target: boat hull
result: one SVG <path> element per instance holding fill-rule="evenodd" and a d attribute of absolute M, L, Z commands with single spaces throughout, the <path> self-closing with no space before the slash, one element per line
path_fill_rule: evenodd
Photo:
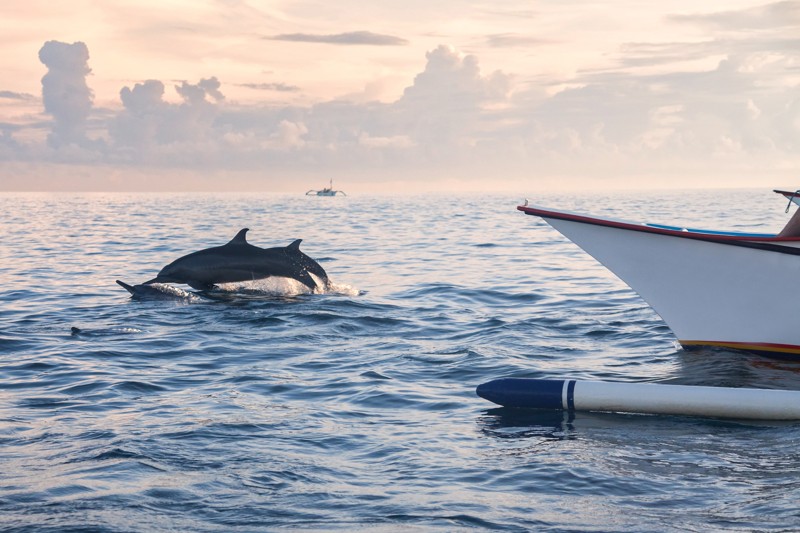
<path fill-rule="evenodd" d="M 704 234 L 675 230 L 660 230 L 653 227 L 592 218 L 534 208 L 520 207 L 524 212 L 540 216 L 549 224 L 597 260 L 639 294 L 664 320 L 685 348 L 704 346 L 732 348 L 789 358 L 800 358 L 800 304 L 795 295 L 800 276 L 800 252 L 797 239 L 790 239 Z"/>

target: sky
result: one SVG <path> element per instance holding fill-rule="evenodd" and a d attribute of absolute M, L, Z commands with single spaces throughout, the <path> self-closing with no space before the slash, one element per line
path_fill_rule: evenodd
<path fill-rule="evenodd" d="M 0 12 L 0 191 L 252 191 L 303 192 L 329 184 L 348 192 L 549 191 L 554 190 L 695 187 L 800 187 L 800 0 L 765 2 L 736 0 L 695 2 L 572 1 L 383 1 L 87 0 L 58 3 L 40 0 L 4 0 Z"/>

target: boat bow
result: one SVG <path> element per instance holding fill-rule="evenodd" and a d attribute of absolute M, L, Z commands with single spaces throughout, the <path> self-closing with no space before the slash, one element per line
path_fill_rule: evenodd
<path fill-rule="evenodd" d="M 635 291 L 662 317 L 684 346 L 722 346 L 788 357 L 800 357 L 800 330 L 796 318 L 799 305 L 794 294 L 800 274 L 800 237 L 777 237 L 773 234 L 714 231 L 602 218 L 526 205 L 517 208 L 524 213 L 540 217 L 606 267 Z"/>

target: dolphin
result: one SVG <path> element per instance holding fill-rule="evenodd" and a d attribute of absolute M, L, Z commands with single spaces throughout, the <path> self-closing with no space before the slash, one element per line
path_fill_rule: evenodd
<path fill-rule="evenodd" d="M 195 297 L 193 294 L 178 288 L 167 285 L 155 284 L 145 284 L 131 285 L 116 279 L 116 283 L 128 291 L 133 299 L 142 300 L 190 300 Z"/>
<path fill-rule="evenodd" d="M 266 249 L 249 244 L 245 239 L 249 228 L 244 228 L 227 244 L 194 252 L 177 259 L 163 268 L 156 277 L 148 281 L 144 285 L 156 283 L 184 283 L 197 290 L 212 290 L 217 283 L 250 281 L 275 276 L 291 278 L 301 282 L 312 290 L 317 289 L 317 284 L 310 274 L 313 274 L 323 282 L 326 288 L 329 284 L 327 273 L 318 263 L 300 251 L 301 238 L 286 246 Z"/>

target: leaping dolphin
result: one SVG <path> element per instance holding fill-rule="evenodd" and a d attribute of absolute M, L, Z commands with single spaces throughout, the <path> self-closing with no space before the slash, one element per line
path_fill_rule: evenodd
<path fill-rule="evenodd" d="M 299 250 L 301 239 L 296 240 L 287 246 L 265 249 L 250 244 L 245 240 L 248 228 L 244 228 L 227 244 L 194 252 L 179 258 L 163 268 L 156 277 L 146 282 L 145 285 L 155 283 L 185 283 L 197 290 L 212 290 L 217 283 L 238 282 L 256 280 L 274 276 L 285 277 L 295 279 L 313 290 L 317 288 L 317 284 L 310 274 L 314 274 L 327 288 L 329 281 L 326 272 L 318 263 Z"/>
<path fill-rule="evenodd" d="M 197 297 L 192 293 L 188 292 L 173 286 L 161 284 L 147 284 L 131 285 L 116 279 L 116 283 L 126 289 L 131 295 L 132 299 L 143 300 L 191 300 Z"/>

